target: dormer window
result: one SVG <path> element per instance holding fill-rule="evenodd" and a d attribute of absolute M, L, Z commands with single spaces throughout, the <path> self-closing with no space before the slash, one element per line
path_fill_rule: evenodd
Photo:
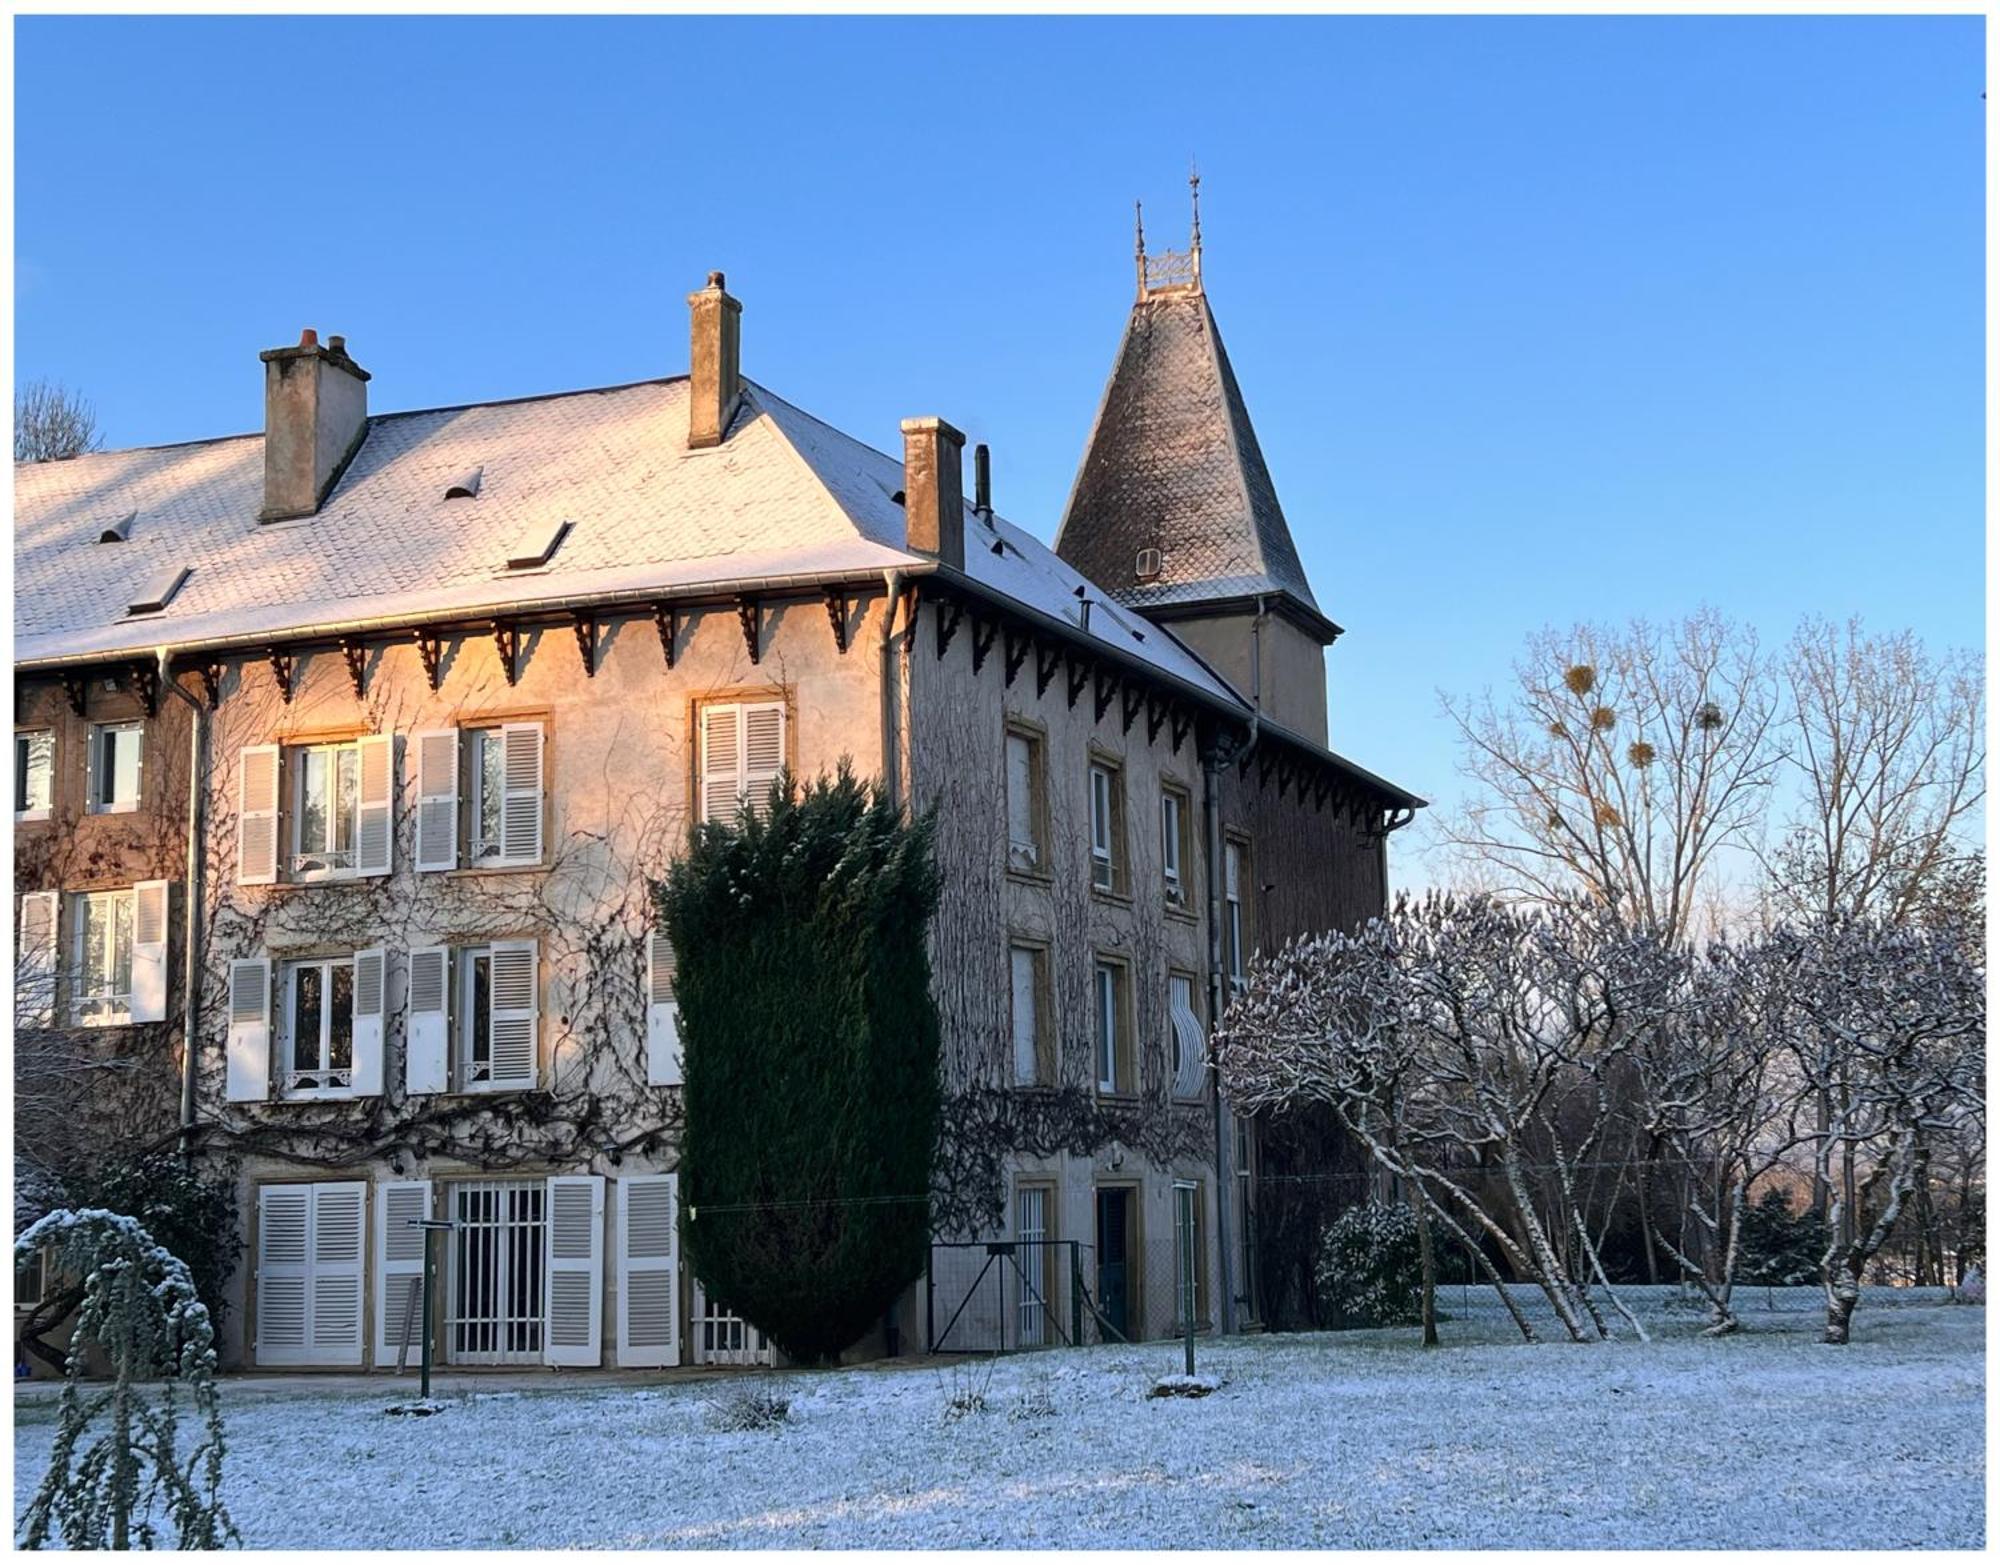
<path fill-rule="evenodd" d="M 564 542 L 573 525 L 569 520 L 562 520 L 549 527 L 531 531 L 520 540 L 510 552 L 506 567 L 511 571 L 532 570 L 546 565 Z"/>

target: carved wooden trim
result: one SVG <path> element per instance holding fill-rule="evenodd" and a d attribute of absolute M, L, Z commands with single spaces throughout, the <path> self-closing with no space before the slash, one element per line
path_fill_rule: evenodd
<path fill-rule="evenodd" d="M 352 688 L 358 701 L 365 698 L 365 675 L 367 651 L 365 645 L 358 638 L 346 637 L 341 640 L 340 647 Z"/>
<path fill-rule="evenodd" d="M 947 603 L 941 600 L 938 605 L 936 623 L 936 655 L 939 660 L 943 659 L 954 636 L 964 612 L 963 604 L 955 599 Z"/>
<path fill-rule="evenodd" d="M 511 687 L 516 685 L 518 678 L 519 626 L 512 621 L 498 621 L 493 625 L 492 634 L 506 683 Z"/>
<path fill-rule="evenodd" d="M 1158 734 L 1167 714 L 1169 704 L 1165 698 L 1149 693 L 1146 698 L 1147 736 L 1149 744 L 1157 742 Z"/>
<path fill-rule="evenodd" d="M 154 663 L 141 662 L 133 664 L 130 673 L 131 682 L 149 719 L 158 716 L 159 692 L 159 671 Z"/>
<path fill-rule="evenodd" d="M 434 694 L 440 689 L 443 639 L 435 630 L 419 627 L 414 632 L 414 638 L 429 688 Z"/>
<path fill-rule="evenodd" d="M 680 617 L 678 607 L 664 602 L 656 602 L 653 606 L 653 618 L 663 652 L 666 667 L 670 672 L 675 668 L 676 650 L 680 627 Z"/>
<path fill-rule="evenodd" d="M 577 610 L 572 617 L 572 627 L 576 640 L 583 669 L 587 679 L 594 679 L 597 665 L 597 642 L 598 622 L 595 613 L 589 610 Z"/>
<path fill-rule="evenodd" d="M 824 591 L 824 600 L 838 652 L 844 655 L 848 651 L 849 643 L 848 619 L 850 610 L 850 598 L 845 589 L 829 587 Z"/>
<path fill-rule="evenodd" d="M 1178 755 L 1193 720 L 1192 714 L 1183 704 L 1174 703 L 1171 727 L 1171 748 L 1174 755 Z"/>
<path fill-rule="evenodd" d="M 741 596 L 736 599 L 736 610 L 750 660 L 753 665 L 759 664 L 761 657 L 762 601 L 753 596 Z"/>
<path fill-rule="evenodd" d="M 1025 632 L 1018 632 L 1010 625 L 1006 629 L 1004 646 L 1005 682 L 1007 687 L 1011 688 L 1032 644 L 1032 637 Z"/>
<path fill-rule="evenodd" d="M 1119 680 L 1116 673 L 1099 670 L 1096 675 L 1094 697 L 1094 720 L 1101 721 L 1119 687 Z"/>
<path fill-rule="evenodd" d="M 293 699 L 296 667 L 296 657 L 289 651 L 276 647 L 268 649 L 267 657 L 280 691 L 283 703 L 289 705 Z"/>
<path fill-rule="evenodd" d="M 218 710 L 221 697 L 221 687 L 225 671 L 224 663 L 216 659 L 207 659 L 197 666 L 197 672 L 203 686 L 205 698 L 210 712 Z"/>
<path fill-rule="evenodd" d="M 999 629 L 998 619 L 987 619 L 975 613 L 973 627 L 972 652 L 972 665 L 975 676 L 979 673 L 990 651 Z"/>
<path fill-rule="evenodd" d="M 1089 678 L 1091 672 L 1090 663 L 1071 654 L 1068 659 L 1067 702 L 1069 707 L 1073 709 Z"/>
<path fill-rule="evenodd" d="M 86 715 L 87 695 L 87 678 L 79 672 L 64 669 L 59 675 L 68 704 L 76 717 L 81 718 Z"/>
<path fill-rule="evenodd" d="M 1121 706 L 1122 732 L 1129 735 L 1134 722 L 1145 701 L 1145 693 L 1142 687 L 1129 681 L 1124 688 Z"/>
<path fill-rule="evenodd" d="M 1062 655 L 1060 647 L 1049 649 L 1043 649 L 1037 653 L 1036 691 L 1038 698 L 1044 695 L 1060 664 Z M 1072 706 L 1075 698 L 1072 694 L 1071 702 Z"/>

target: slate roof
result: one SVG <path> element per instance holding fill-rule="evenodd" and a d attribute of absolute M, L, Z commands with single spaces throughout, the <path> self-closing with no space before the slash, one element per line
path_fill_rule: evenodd
<path fill-rule="evenodd" d="M 1330 638 L 1338 631 L 1321 613 L 1305 575 L 1207 298 L 1198 287 L 1153 293 L 1135 302 L 1056 540 L 1057 553 L 1124 603 L 1149 611 L 1268 593 L 1289 603 Z M 1149 582 L 1136 578 L 1137 553 L 1146 547 L 1162 550 L 1162 570 Z"/>

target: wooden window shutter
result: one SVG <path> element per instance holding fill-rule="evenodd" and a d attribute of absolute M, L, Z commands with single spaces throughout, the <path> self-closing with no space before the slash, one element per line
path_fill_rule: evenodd
<path fill-rule="evenodd" d="M 61 894 L 54 891 L 28 892 L 21 897 L 16 969 L 17 983 L 24 992 L 17 994 L 17 1008 L 25 1021 L 42 1026 L 52 1025 L 56 1014 L 57 958 Z"/>
<path fill-rule="evenodd" d="M 355 864 L 357 874 L 364 876 L 387 875 L 393 867 L 395 738 L 393 734 L 365 736 L 357 742 L 359 779 L 358 821 Z"/>
<path fill-rule="evenodd" d="M 264 1101 L 269 1097 L 271 1070 L 271 964 L 267 958 L 233 960 L 229 967 L 229 998 L 226 1085 L 226 1100 L 234 1102 Z"/>
<path fill-rule="evenodd" d="M 490 1007 L 491 1085 L 533 1088 L 538 1060 L 538 946 L 535 940 L 495 942 L 491 946 L 491 1003 Z"/>
<path fill-rule="evenodd" d="M 280 796 L 283 767 L 281 747 L 274 745 L 244 747 L 239 754 L 238 882 L 245 885 L 272 884 L 278 879 L 280 856 Z"/>
<path fill-rule="evenodd" d="M 387 973 L 385 948 L 378 947 L 355 952 L 353 982 L 351 1090 L 356 1096 L 379 1096 L 384 1090 L 384 1064 Z"/>
<path fill-rule="evenodd" d="M 170 882 L 163 880 L 139 882 L 134 888 L 134 922 L 129 1019 L 134 1022 L 158 1022 L 167 1019 L 168 998 Z"/>
<path fill-rule="evenodd" d="M 409 952 L 405 1090 L 410 1094 L 444 1093 L 448 1086 L 449 1039 L 450 953 L 446 947 L 418 948 Z"/>
<path fill-rule="evenodd" d="M 618 1181 L 617 1353 L 620 1367 L 667 1367 L 680 1362 L 677 1212 L 677 1175 L 621 1176 Z"/>
<path fill-rule="evenodd" d="M 673 1087 L 684 1083 L 684 1070 L 675 987 L 675 953 L 666 931 L 656 928 L 647 934 L 647 1084 Z"/>
<path fill-rule="evenodd" d="M 749 810 L 761 817 L 768 813 L 770 788 L 785 766 L 785 711 L 782 703 L 762 703 L 743 707 L 743 754 L 742 785 Z"/>
<path fill-rule="evenodd" d="M 312 1364 L 361 1365 L 364 1329 L 363 1277 L 364 1271 L 367 1185 L 359 1181 L 321 1184 L 313 1186 L 312 1250 L 310 1305 Z"/>
<path fill-rule="evenodd" d="M 595 1367 L 601 1363 L 601 1328 L 603 1269 L 604 1179 L 596 1175 L 550 1176 L 547 1180 L 544 1361 L 552 1366 Z"/>
<path fill-rule="evenodd" d="M 258 1191 L 258 1227 L 255 1284 L 255 1360 L 261 1365 L 303 1364 L 309 1360 L 309 1289 L 312 1185 L 263 1185 Z"/>
<path fill-rule="evenodd" d="M 1039 1074 L 1038 1021 L 1039 990 L 1037 952 L 1031 947 L 1013 946 L 1010 951 L 1011 975 L 1011 1028 L 1014 1060 L 1013 1067 L 1015 1083 L 1025 1085 L 1036 1083 Z"/>
<path fill-rule="evenodd" d="M 421 1289 L 426 1233 L 414 1224 L 431 1216 L 432 1184 L 428 1180 L 385 1181 L 376 1186 L 376 1292 L 374 1366 L 379 1369 L 395 1364 L 407 1345 L 409 1359 L 421 1357 Z"/>
<path fill-rule="evenodd" d="M 543 856 L 543 729 L 540 723 L 511 723 L 502 725 L 503 765 L 503 794 L 501 818 L 502 860 L 509 864 L 539 864 Z"/>
<path fill-rule="evenodd" d="M 415 868 L 421 872 L 452 870 L 457 866 L 459 787 L 461 736 L 456 729 L 423 731 L 413 735 L 416 807 Z"/>
<path fill-rule="evenodd" d="M 701 713 L 700 750 L 700 820 L 728 824 L 735 822 L 742 794 L 741 745 L 742 707 L 732 704 L 706 706 Z"/>
<path fill-rule="evenodd" d="M 1029 869 L 1036 867 L 1039 857 L 1036 821 L 1034 742 L 1023 734 L 1009 733 L 1006 738 L 1007 769 L 1006 774 L 1009 862 L 1011 867 Z"/>

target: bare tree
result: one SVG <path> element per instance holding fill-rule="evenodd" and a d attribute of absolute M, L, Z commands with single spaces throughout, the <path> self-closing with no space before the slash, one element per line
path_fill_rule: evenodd
<path fill-rule="evenodd" d="M 1690 939 L 1718 854 L 1732 844 L 1748 844 L 1761 821 L 1779 756 L 1773 743 L 1777 700 L 1772 670 L 1752 631 L 1705 609 L 1668 628 L 1636 621 L 1623 629 L 1589 626 L 1531 637 L 1508 700 L 1443 701 L 1462 738 L 1465 770 L 1480 793 L 1456 818 L 1445 817 L 1438 829 L 1444 843 L 1497 890 L 1547 904 L 1580 890 L 1636 927 L 1671 941 Z"/>
<path fill-rule="evenodd" d="M 93 407 L 86 398 L 59 383 L 39 379 L 20 386 L 15 397 L 14 458 L 17 462 L 39 462 L 61 460 L 99 449 L 103 443 Z"/>
<path fill-rule="evenodd" d="M 1802 625 L 1789 647 L 1784 666 L 1789 767 L 1799 780 L 1798 799 L 1767 867 L 1780 915 L 1805 921 L 1867 914 L 1897 922 L 1913 917 L 1960 874 L 1973 847 L 1964 836 L 1983 800 L 1983 659 L 1964 649 L 1933 657 L 1910 631 L 1870 637 L 1855 618 L 1842 627 L 1815 618 Z"/>

